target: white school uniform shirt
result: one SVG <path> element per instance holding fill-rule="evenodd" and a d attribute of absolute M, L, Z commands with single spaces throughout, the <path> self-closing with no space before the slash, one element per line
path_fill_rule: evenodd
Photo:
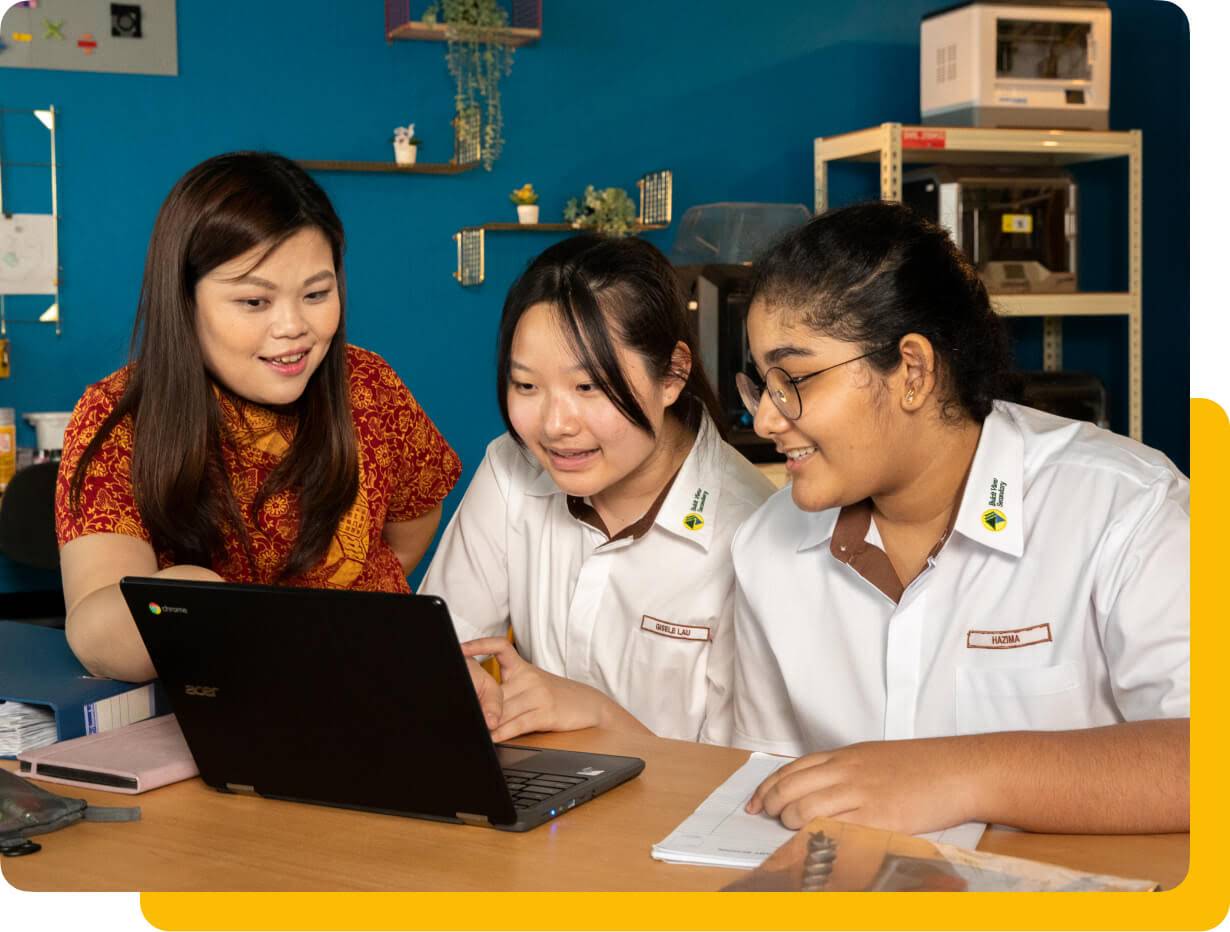
<path fill-rule="evenodd" d="M 1019 730 L 1069 730 L 1146 719 L 1189 716 L 1189 481 L 1159 452 L 1088 424 L 997 401 L 984 427 L 953 524 L 917 578 L 903 589 L 883 552 L 869 504 L 808 514 L 793 504 L 788 487 L 771 498 L 739 531 L 732 546 L 737 579 L 735 745 L 794 756 L 858 742 Z"/>
<path fill-rule="evenodd" d="M 461 641 L 505 634 L 510 624 L 521 656 L 544 670 L 600 689 L 659 736 L 730 744 L 734 585 L 729 547 L 736 528 L 774 491 L 771 483 L 720 436 L 707 415 L 691 450 L 668 488 L 643 519 L 611 539 L 587 501 L 566 496 L 539 463 L 506 434 L 493 441 L 445 532 L 419 591 L 445 599 Z"/>

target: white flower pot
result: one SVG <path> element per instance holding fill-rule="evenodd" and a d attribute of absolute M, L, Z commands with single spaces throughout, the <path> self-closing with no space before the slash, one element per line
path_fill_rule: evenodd
<path fill-rule="evenodd" d="M 403 165 L 411 165 L 416 163 L 417 145 L 412 145 L 404 142 L 396 141 L 393 144 L 396 164 Z"/>
<path fill-rule="evenodd" d="M 517 210 L 519 222 L 523 224 L 537 224 L 539 216 L 539 205 L 534 204 L 530 205 L 517 205 Z"/>

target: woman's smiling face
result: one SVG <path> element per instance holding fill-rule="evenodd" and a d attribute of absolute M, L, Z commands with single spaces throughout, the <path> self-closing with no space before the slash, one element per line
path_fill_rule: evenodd
<path fill-rule="evenodd" d="M 195 287 L 196 329 L 206 367 L 216 380 L 236 395 L 259 404 L 273 406 L 291 404 L 299 398 L 327 352 L 340 323 L 341 306 L 331 247 L 326 237 L 316 228 L 302 229 L 265 256 L 266 246 L 259 246 L 207 272 Z"/>

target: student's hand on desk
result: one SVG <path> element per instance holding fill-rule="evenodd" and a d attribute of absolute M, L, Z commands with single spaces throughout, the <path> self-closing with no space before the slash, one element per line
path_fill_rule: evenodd
<path fill-rule="evenodd" d="M 504 703 L 502 686 L 475 660 L 468 656 L 466 662 L 488 729 L 493 731 L 500 722 Z"/>
<path fill-rule="evenodd" d="M 959 751 L 960 746 L 944 739 L 918 739 L 859 743 L 836 750 L 809 754 L 787 764 L 770 776 L 756 789 L 746 808 L 752 815 L 761 811 L 780 820 L 787 828 L 798 829 L 820 816 L 911 834 L 948 828 L 972 819 L 971 763 Z"/>
<path fill-rule="evenodd" d="M 604 709 L 613 702 L 596 689 L 546 672 L 524 660 L 504 636 L 473 640 L 462 644 L 462 651 L 469 658 L 481 655 L 493 655 L 499 663 L 503 690 L 503 713 L 498 727 L 492 730 L 492 739 L 497 742 L 535 731 L 569 731 L 603 724 Z"/>

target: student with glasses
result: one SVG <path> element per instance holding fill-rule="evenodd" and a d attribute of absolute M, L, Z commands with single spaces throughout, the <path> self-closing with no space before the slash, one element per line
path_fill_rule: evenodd
<path fill-rule="evenodd" d="M 1189 483 L 1163 454 L 1105 430 L 1007 402 L 1010 358 L 1005 336 L 978 275 L 942 230 L 895 204 L 871 203 L 828 212 L 782 239 L 759 264 L 746 326 L 755 371 L 738 380 L 757 432 L 785 454 L 792 485 L 773 496 L 736 534 L 732 549 L 737 581 L 734 744 L 799 757 L 760 785 L 747 807 L 796 828 L 821 815 L 915 834 L 974 820 L 1056 833 L 1184 832 L 1188 825 L 1189 612 Z"/>
<path fill-rule="evenodd" d="M 674 271 L 659 251 L 644 241 L 583 235 L 556 244 L 534 260 L 507 295 L 498 337 L 497 398 L 508 432 L 492 442 L 445 533 L 420 589 L 447 601 L 467 656 L 493 655 L 499 660 L 504 714 L 492 732 L 497 741 L 527 732 L 603 726 L 725 744 L 730 742 L 734 580 L 728 548 L 736 527 L 772 492 L 772 485 L 720 436 L 716 400 L 703 372 Z"/>

